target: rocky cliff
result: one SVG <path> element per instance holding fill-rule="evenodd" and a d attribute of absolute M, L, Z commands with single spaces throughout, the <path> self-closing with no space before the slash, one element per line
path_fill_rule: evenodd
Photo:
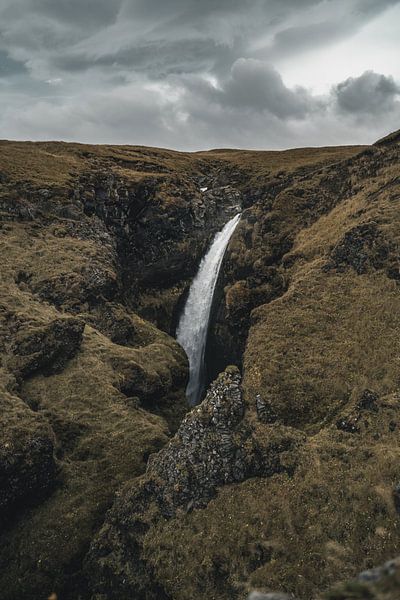
<path fill-rule="evenodd" d="M 332 585 L 389 560 L 399 552 L 399 400 L 398 359 L 400 353 L 399 246 L 399 135 L 393 134 L 371 147 L 303 149 L 283 152 L 218 151 L 188 154 L 156 149 L 52 143 L 0 142 L 1 354 L 0 502 L 1 506 L 0 584 L 4 598 L 47 598 L 53 591 L 63 599 L 244 599 L 253 588 L 265 592 L 281 590 L 305 600 L 319 596 Z M 184 395 L 188 369 L 185 354 L 172 337 L 190 282 L 213 235 L 240 206 L 243 216 L 228 248 L 214 304 L 207 356 L 210 386 L 203 403 L 189 412 Z M 380 579 L 369 597 L 391 599 L 397 575 L 389 573 L 388 593 Z M 350 593 L 360 584 L 349 583 L 328 593 L 330 599 L 364 598 Z"/>

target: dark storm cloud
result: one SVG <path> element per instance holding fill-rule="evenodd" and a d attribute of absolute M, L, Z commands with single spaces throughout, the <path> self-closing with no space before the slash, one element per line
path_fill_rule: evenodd
<path fill-rule="evenodd" d="M 293 90 L 285 85 L 279 72 L 270 65 L 259 60 L 242 58 L 236 61 L 232 67 L 230 76 L 221 89 L 212 90 L 211 96 L 222 105 L 248 109 L 260 112 L 268 112 L 281 119 L 292 117 L 302 119 L 312 109 L 317 107 L 318 103 L 305 89 L 299 87 Z"/>
<path fill-rule="evenodd" d="M 290 88 L 285 85 L 278 71 L 270 65 L 254 59 L 240 59 L 233 64 L 230 77 L 217 89 L 209 83 L 197 79 L 186 83 L 186 87 L 191 90 L 191 94 L 206 99 L 209 104 L 214 103 L 226 108 L 230 107 L 238 111 L 246 109 L 256 113 L 265 113 L 283 120 L 291 119 L 304 120 L 310 115 L 317 114 L 322 115 L 328 111 L 357 116 L 361 119 L 368 114 L 400 113 L 400 85 L 391 77 L 368 70 L 358 77 L 351 77 L 333 87 L 329 96 L 315 96 L 302 87 Z"/>
<path fill-rule="evenodd" d="M 0 78 L 9 77 L 15 75 L 19 75 L 28 72 L 24 64 L 18 61 L 13 60 L 6 51 L 0 49 Z"/>
<path fill-rule="evenodd" d="M 400 86 L 396 84 L 393 78 L 371 71 L 367 71 L 358 77 L 352 77 L 338 84 L 334 90 L 339 108 L 345 112 L 358 114 L 363 113 L 379 114 L 385 111 L 391 111 L 397 106 L 396 98 L 400 93 Z"/>
<path fill-rule="evenodd" d="M 281 26 L 273 36 L 272 42 L 261 50 L 261 53 L 268 51 L 268 56 L 270 60 L 274 57 L 288 56 L 294 52 L 299 52 L 311 50 L 315 51 L 319 46 L 325 46 L 339 40 L 347 37 L 358 30 L 367 22 L 384 11 L 391 6 L 398 4 L 398 0 L 383 0 L 379 2 L 375 0 L 346 0 L 346 3 L 335 2 L 324 3 L 320 2 L 307 2 L 302 4 L 303 10 L 305 5 L 317 7 L 319 6 L 322 10 L 314 15 L 315 21 L 285 27 L 285 21 L 283 17 Z"/>
<path fill-rule="evenodd" d="M 77 139 L 84 141 L 137 143 L 196 148 L 218 145 L 277 146 L 320 142 L 342 141 L 349 132 L 363 132 L 367 115 L 385 109 L 385 128 L 399 117 L 398 86 L 394 79 L 374 73 L 359 74 L 338 84 L 339 77 L 329 83 L 336 84 L 325 97 L 316 96 L 300 79 L 297 86 L 288 85 L 281 73 L 284 62 L 289 60 L 300 65 L 303 53 L 313 52 L 351 36 L 399 0 L 214 0 L 0 0 L 0 127 L 4 136 Z"/>
<path fill-rule="evenodd" d="M 79 28 L 89 26 L 90 30 L 97 27 L 103 27 L 113 22 L 116 18 L 120 9 L 123 0 L 15 0 L 2 0 L 0 8 L 0 13 L 3 19 L 2 26 L 0 24 L 0 30 L 7 27 L 7 22 L 11 24 L 14 20 L 18 20 L 21 27 L 25 26 L 28 31 L 32 16 L 66 25 L 72 25 Z"/>
<path fill-rule="evenodd" d="M 339 18 L 336 4 L 343 5 L 343 0 L 324 2 L 319 0 L 166 0 L 4 0 L 0 12 L 0 31 L 13 51 L 22 56 L 34 66 L 36 57 L 29 54 L 36 43 L 42 66 L 47 64 L 48 68 L 75 72 L 82 70 L 112 66 L 116 68 L 147 69 L 155 77 L 172 72 L 198 71 L 205 68 L 219 73 L 243 56 L 271 59 L 326 43 L 335 37 L 348 35 L 377 13 L 398 0 L 347 0 Z M 272 38 L 261 46 L 261 53 L 268 53 L 264 57 L 251 46 L 265 36 Z M 316 11 L 308 17 L 312 22 L 301 23 L 307 10 Z"/>
<path fill-rule="evenodd" d="M 34 7 L 35 11 L 53 19 L 80 27 L 95 26 L 105 26 L 114 22 L 118 14 L 122 4 L 122 0 L 69 0 L 65 1 L 55 0 L 35 0 Z"/>
<path fill-rule="evenodd" d="M 295 51 L 306 51 L 310 49 L 315 50 L 317 46 L 325 45 L 333 41 L 344 37 L 354 30 L 350 21 L 343 20 L 335 20 L 308 24 L 301 26 L 295 26 L 282 30 L 275 34 L 273 41 L 270 47 L 270 56 L 276 56 L 289 55 Z"/>
<path fill-rule="evenodd" d="M 133 47 L 122 48 L 116 51 L 103 51 L 99 56 L 97 52 L 90 56 L 80 52 L 62 54 L 53 59 L 53 64 L 62 71 L 73 72 L 85 71 L 91 68 L 119 69 L 126 71 L 133 67 L 136 72 L 145 73 L 149 76 L 158 79 L 172 73 L 186 73 L 203 72 L 212 69 L 215 65 L 215 57 L 218 56 L 219 63 L 224 62 L 231 65 L 232 59 L 230 48 L 220 48 L 213 39 L 207 40 L 184 40 L 168 42 L 162 41 L 140 44 Z"/>
<path fill-rule="evenodd" d="M 355 3 L 355 4 L 352 10 L 353 15 L 358 16 L 370 18 L 377 15 L 387 8 L 398 4 L 398 0 L 379 0 L 377 3 L 377 0 L 363 0 Z"/>

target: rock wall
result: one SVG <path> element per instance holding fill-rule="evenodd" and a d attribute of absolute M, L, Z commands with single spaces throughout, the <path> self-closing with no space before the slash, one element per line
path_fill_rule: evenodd
<path fill-rule="evenodd" d="M 235 214 L 241 209 L 241 193 L 231 186 L 221 184 L 221 175 L 212 163 L 207 170 L 207 175 L 177 175 L 169 173 L 156 177 L 147 177 L 131 184 L 107 173 L 82 178 L 81 183 L 83 191 L 82 201 L 86 215 L 95 215 L 101 219 L 116 240 L 121 282 L 125 301 L 142 316 L 169 333 L 174 334 L 178 302 L 197 270 L 199 263 L 215 233 Z"/>

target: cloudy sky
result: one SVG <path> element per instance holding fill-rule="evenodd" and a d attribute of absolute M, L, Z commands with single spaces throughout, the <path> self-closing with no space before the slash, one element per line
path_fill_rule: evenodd
<path fill-rule="evenodd" d="M 216 147 L 284 148 L 297 146 L 368 143 L 400 127 L 400 0 L 0 0 L 0 138 L 19 139 L 59 139 L 99 143 L 132 143 L 192 150 Z"/>

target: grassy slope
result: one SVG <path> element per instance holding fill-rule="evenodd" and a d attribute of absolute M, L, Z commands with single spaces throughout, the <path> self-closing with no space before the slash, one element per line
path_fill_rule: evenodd
<path fill-rule="evenodd" d="M 298 258 L 289 272 L 290 285 L 286 294 L 269 305 L 257 309 L 253 315 L 254 326 L 251 333 L 246 354 L 246 378 L 249 396 L 262 389 L 277 398 L 277 408 L 287 422 L 298 426 L 333 419 L 351 395 L 356 396 L 362 389 L 370 387 L 380 394 L 392 392 L 399 385 L 397 364 L 400 347 L 399 334 L 399 300 L 397 283 L 384 271 L 369 267 L 360 275 L 352 268 L 325 270 L 330 254 L 346 233 L 365 223 L 377 224 L 381 240 L 373 242 L 377 245 L 382 242 L 382 251 L 386 251 L 386 246 L 398 249 L 400 242 L 400 217 L 397 205 L 399 185 L 382 190 L 382 183 L 396 179 L 397 164 L 384 169 L 383 177 L 371 182 L 359 193 L 340 204 L 309 227 L 299 232 L 287 260 L 292 256 Z M 390 262 L 389 255 L 385 260 L 388 266 Z"/>
<path fill-rule="evenodd" d="M 289 271 L 290 287 L 284 296 L 256 310 L 245 356 L 245 389 L 250 421 L 255 418 L 255 393 L 270 394 L 283 422 L 309 432 L 293 478 L 275 476 L 269 480 L 254 480 L 223 489 L 209 507 L 161 524 L 147 536 L 148 557 L 160 581 L 176 600 L 189 597 L 226 599 L 249 585 L 294 591 L 307 599 L 314 590 L 397 553 L 398 525 L 391 498 L 398 459 L 398 374 L 399 305 L 397 284 L 378 269 L 359 275 L 351 270 L 323 272 L 322 267 L 347 230 L 362 222 L 374 220 L 391 243 L 398 244 L 397 187 L 380 194 L 381 184 L 396 177 L 396 166 L 381 172 L 370 190 L 362 190 L 297 234 L 292 252 L 297 257 Z M 31 582 L 38 589 L 63 578 L 62 569 L 73 572 L 115 491 L 123 481 L 143 471 L 148 453 L 166 442 L 167 421 L 140 408 L 135 398 L 130 403 L 120 391 L 120 382 L 126 375 L 126 366 L 139 363 L 146 372 L 145 381 L 166 377 L 182 359 L 165 335 L 128 313 L 141 333 L 136 349 L 118 346 L 98 330 L 84 301 L 77 314 L 87 322 L 82 348 L 61 373 L 46 377 L 39 373 L 20 387 L 19 396 L 43 413 L 56 435 L 56 449 L 61 467 L 60 485 L 39 508 L 25 514 L 3 541 L 3 566 L 10 544 L 16 560 L 4 577 L 3 586 L 11 585 L 22 569 L 27 573 L 18 586 L 21 595 Z M 243 171 L 253 187 L 289 173 L 350 158 L 362 149 L 357 147 L 294 150 L 281 152 L 216 151 L 192 154 L 134 147 L 91 146 L 74 144 L 0 142 L 0 171 L 6 182 L 2 192 L 8 194 L 22 185 L 37 189 L 52 185 L 60 189 L 60 202 L 80 175 L 97 169 L 110 170 L 132 180 L 158 177 L 164 169 L 180 173 L 200 173 L 210 161 Z M 49 223 L 6 223 L 0 231 L 3 282 L 0 299 L 3 310 L 24 322 L 47 323 L 61 314 L 32 290 L 43 281 L 73 272 L 78 297 L 81 273 L 95 264 L 113 276 L 113 251 L 102 244 L 69 236 L 68 219 L 54 219 Z M 354 408 L 360 390 L 370 386 L 382 396 L 378 414 L 364 414 L 361 434 L 352 435 L 335 429 L 336 419 Z M 299 209 L 288 200 L 280 210 L 291 220 Z M 29 282 L 15 282 L 18 272 L 29 272 Z M 5 371 L 4 382 L 12 387 L 12 377 Z M 168 188 L 161 195 L 168 202 Z M 374 203 L 367 196 L 377 192 Z"/>
<path fill-rule="evenodd" d="M 198 162 L 224 161 L 246 171 L 253 172 L 261 177 L 283 170 L 287 172 L 303 166 L 329 163 L 351 156 L 360 151 L 363 147 L 355 146 L 316 148 L 309 148 L 280 151 L 214 150 L 206 152 L 186 153 L 162 149 L 133 146 L 124 146 L 94 145 L 58 142 L 17 142 L 0 140 L 0 171 L 14 182 L 29 181 L 43 187 L 48 184 L 64 184 L 89 168 L 106 166 L 112 170 L 122 173 L 129 178 L 143 177 L 148 173 L 154 174 L 169 170 L 178 173 L 187 172 L 193 169 Z"/>
<path fill-rule="evenodd" d="M 269 177 L 279 173 L 283 174 L 287 174 L 303 167 L 312 166 L 312 167 L 321 166 L 325 164 L 331 164 L 339 160 L 343 160 L 352 156 L 363 150 L 365 146 L 334 146 L 330 147 L 317 147 L 292 149 L 281 151 L 228 150 L 224 149 L 218 149 L 205 152 L 200 152 L 196 155 L 206 158 L 217 158 L 235 166 L 248 173 L 254 178 L 262 182 L 265 177 Z"/>
<path fill-rule="evenodd" d="M 104 146 L 83 144 L 58 142 L 24 142 L 0 141 L 0 158 L 1 172 L 10 177 L 14 182 L 29 181 L 43 187 L 48 184 L 64 184 L 81 173 L 92 167 L 98 168 L 105 165 L 113 171 L 122 173 L 126 176 L 134 179 L 148 173 L 157 174 L 162 169 L 170 169 L 178 172 L 186 170 L 191 155 L 168 150 L 135 146 Z"/>

